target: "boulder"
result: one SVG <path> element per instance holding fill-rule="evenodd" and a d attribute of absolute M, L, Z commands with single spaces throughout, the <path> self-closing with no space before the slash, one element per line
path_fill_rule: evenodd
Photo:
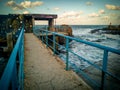
<path fill-rule="evenodd" d="M 62 34 L 69 36 L 73 36 L 72 33 L 72 28 L 68 25 L 62 24 L 64 25 L 62 25 L 58 28 L 55 30 L 59 33 L 62 32 Z M 66 40 L 66 39 L 62 37 L 58 37 L 58 43 L 61 44 L 65 44 Z"/>
<path fill-rule="evenodd" d="M 62 32 L 67 33 L 68 36 L 72 36 L 72 28 L 68 25 L 64 24 L 62 25 L 58 28 L 57 29 L 58 32 Z"/>

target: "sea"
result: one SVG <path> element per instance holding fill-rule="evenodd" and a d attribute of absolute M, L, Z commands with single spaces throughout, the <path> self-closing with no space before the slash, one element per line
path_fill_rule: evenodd
<path fill-rule="evenodd" d="M 107 25 L 70 25 L 70 26 L 72 29 L 72 33 L 74 38 L 77 38 L 82 40 L 91 42 L 99 44 L 105 46 L 110 47 L 115 49 L 120 50 L 120 35 L 107 34 L 103 33 L 91 33 L 92 30 L 101 29 L 107 27 Z M 93 63 L 99 62 L 99 61 L 103 60 L 103 50 L 97 48 L 81 43 L 77 42 L 72 40 L 69 44 L 70 47 L 70 51 L 71 50 L 78 55 L 79 55 Z M 74 66 L 79 68 L 84 69 L 89 66 L 89 64 L 85 62 L 84 62 L 74 55 L 72 54 L 74 53 L 69 53 L 69 60 L 70 66 L 74 69 L 75 69 Z M 60 53 L 59 57 L 62 58 L 63 61 L 66 62 L 65 59 L 65 54 L 66 56 L 65 52 L 66 53 L 64 48 L 63 47 L 59 47 L 59 49 L 60 49 L 62 53 Z M 40 28 L 46 28 L 46 25 L 36 25 L 34 28 L 34 30 L 38 30 Z M 60 27 L 58 24 L 56 27 Z M 109 56 L 113 56 L 111 54 L 111 52 Z M 39 33 L 36 31 L 35 31 L 35 32 Z"/>
<path fill-rule="evenodd" d="M 70 26 L 72 29 L 73 38 L 78 38 L 78 39 L 94 43 L 109 47 L 113 48 L 117 50 L 120 50 L 120 35 L 118 34 L 114 35 L 112 34 L 108 34 L 96 32 L 97 33 L 91 33 L 92 29 L 93 30 L 101 29 L 107 27 L 107 25 L 70 25 Z M 73 40 L 69 42 L 69 50 L 70 50 L 76 54 L 87 60 L 92 63 L 97 65 L 102 68 L 103 55 L 104 51 L 98 48 L 94 47 L 93 47 Z M 79 70 L 81 70 L 87 73 L 91 78 L 100 83 L 101 81 L 101 70 L 100 73 L 94 68 L 89 64 L 77 56 L 76 57 L 73 53 L 69 52 L 69 65 L 68 63 L 69 69 L 71 69 L 77 73 L 79 76 Z M 120 77 L 120 55 L 114 54 L 110 52 L 108 54 L 108 61 L 107 70 L 111 72 L 113 74 L 118 77 Z M 111 78 L 107 78 L 107 84 L 106 84 L 108 88 L 105 90 L 114 90 L 112 89 L 116 88 L 116 90 L 120 90 L 120 86 L 118 82 L 111 80 Z M 57 48 L 61 51 L 60 52 L 58 55 L 63 61 L 65 64 L 66 62 L 66 51 L 64 47 L 61 46 Z M 47 25 L 37 25 L 35 26 L 34 27 L 34 32 L 37 36 L 40 32 L 40 28 L 48 30 L 47 29 Z M 4 63 L 5 65 L 5 59 L 2 57 L 0 57 L 0 65 L 2 68 Z M 89 81 L 87 81 L 89 84 L 97 90 Z M 2 70 L 0 70 L 0 77 L 2 74 Z M 57 27 L 61 27 L 58 25 L 54 26 Z M 110 87 L 111 86 L 113 87 Z"/>
<path fill-rule="evenodd" d="M 87 82 L 90 86 L 96 90 L 100 90 L 101 80 L 102 75 L 102 71 L 97 69 L 92 66 L 87 62 L 84 61 L 87 60 L 91 63 L 96 65 L 102 69 L 103 65 L 104 50 L 102 50 L 98 48 L 94 47 L 93 47 L 73 40 L 69 42 L 69 50 L 72 52 L 69 52 L 69 61 L 68 68 L 69 70 L 73 70 L 75 72 Z M 98 30 L 102 31 L 102 29 L 107 27 L 107 25 L 70 25 L 70 26 L 72 29 L 73 38 L 76 38 L 81 40 L 90 42 L 105 46 L 116 49 L 116 50 L 120 50 L 120 35 L 118 34 L 108 34 L 99 32 L 93 33 L 90 32 L 94 30 Z M 107 71 L 119 78 L 120 78 L 120 55 L 119 55 L 109 52 L 108 54 Z M 120 81 L 114 79 L 109 76 L 108 75 L 105 84 L 105 86 L 106 90 L 114 90 L 112 89 L 120 90 L 120 84 L 119 86 Z M 58 56 L 62 59 L 65 64 L 66 62 L 66 51 L 64 47 L 63 46 L 59 46 L 58 48 L 60 51 L 59 55 Z M 34 27 L 34 31 L 36 34 L 40 34 L 39 33 L 40 28 L 48 30 L 46 25 L 38 25 Z M 88 76 L 93 80 L 94 80 L 94 84 L 93 81 L 91 84 L 91 79 L 85 79 L 89 77 Z M 56 27 L 60 27 L 58 24 Z M 85 72 L 86 74 L 86 75 L 84 74 Z M 72 53 L 74 52 L 75 54 Z M 82 75 L 81 73 L 82 70 Z M 84 76 L 86 77 L 83 77 Z"/>

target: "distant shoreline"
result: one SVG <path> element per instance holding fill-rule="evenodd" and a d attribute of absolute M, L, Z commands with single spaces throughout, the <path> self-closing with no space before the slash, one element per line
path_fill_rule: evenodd
<path fill-rule="evenodd" d="M 120 35 L 120 30 L 110 30 L 98 29 L 94 29 L 96 30 L 91 30 L 90 34 L 91 33 L 95 33 L 102 34 L 111 34 L 116 35 Z"/>

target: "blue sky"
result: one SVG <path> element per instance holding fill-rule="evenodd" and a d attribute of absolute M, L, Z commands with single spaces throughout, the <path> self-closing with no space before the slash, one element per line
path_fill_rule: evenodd
<path fill-rule="evenodd" d="M 57 14 L 58 16 L 58 18 L 56 20 L 56 24 L 70 24 L 87 25 L 99 25 L 108 24 L 110 23 L 119 25 L 120 23 L 120 0 L 0 0 L 0 7 L 1 5 L 0 14 L 18 13 L 21 14 L 41 14 Z M 39 23 L 38 21 L 37 23 Z"/>

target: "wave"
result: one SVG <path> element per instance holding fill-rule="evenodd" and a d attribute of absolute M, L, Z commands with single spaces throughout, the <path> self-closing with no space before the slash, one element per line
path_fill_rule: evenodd
<path fill-rule="evenodd" d="M 89 33 L 93 30 L 103 28 L 107 26 L 105 25 L 71 25 L 73 31 L 73 35 L 76 39 L 77 38 L 88 41 L 100 44 L 102 45 L 111 47 L 116 49 L 120 49 L 120 35 L 103 34 L 95 33 Z M 103 56 L 103 51 L 94 47 L 89 46 L 78 42 L 72 41 L 68 44 L 70 44 L 70 49 L 77 54 L 80 55 L 90 61 L 94 63 L 97 62 L 101 61 Z M 71 53 L 69 53 L 70 59 L 69 57 L 70 61 L 68 62 L 70 62 L 72 67 L 76 66 L 80 68 L 85 68 L 89 66 L 87 63 L 84 63 L 80 60 L 81 59 L 75 56 Z M 63 59 L 65 60 L 65 54 L 66 52 L 64 48 L 63 47 L 59 47 L 59 49 L 61 52 L 59 56 Z M 45 28 L 46 26 L 47 25 L 43 25 L 41 26 L 37 26 L 34 28 L 38 29 L 41 28 Z M 59 27 L 59 25 L 55 26 L 58 27 Z"/>
<path fill-rule="evenodd" d="M 77 38 L 88 41 L 100 44 L 102 45 L 111 47 L 116 49 L 120 49 L 120 35 L 114 35 L 116 36 L 111 35 L 99 34 L 95 34 L 89 33 L 94 29 L 96 29 L 106 27 L 104 26 L 80 26 L 82 25 L 78 26 L 74 25 L 72 27 L 73 31 L 73 35 L 76 39 Z M 101 61 L 103 57 L 103 50 L 101 50 L 97 48 L 86 45 L 78 42 L 72 41 L 70 43 L 70 49 L 77 54 L 80 55 L 90 61 L 94 63 L 97 62 Z M 71 53 L 70 54 L 70 59 L 69 57 L 70 61 L 68 62 L 70 62 L 72 67 L 74 67 L 76 65 L 78 67 L 83 69 L 89 66 L 87 63 L 83 63 L 82 60 L 79 60 L 81 59 L 75 56 Z M 61 55 L 65 57 L 65 56 L 64 52 L 65 53 L 64 49 L 60 49 L 63 50 L 64 53 L 61 53 Z"/>

